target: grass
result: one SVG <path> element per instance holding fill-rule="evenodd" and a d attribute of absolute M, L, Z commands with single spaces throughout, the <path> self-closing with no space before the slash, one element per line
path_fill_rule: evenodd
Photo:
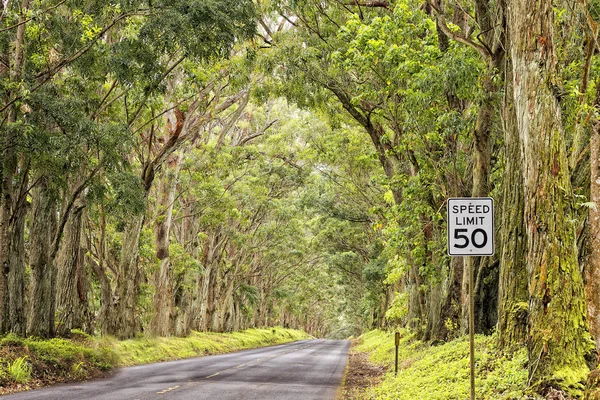
<path fill-rule="evenodd" d="M 65 339 L 57 338 L 46 340 L 31 338 L 21 338 L 13 334 L 8 334 L 0 338 L 0 394 L 15 388 L 29 388 L 51 383 L 62 382 L 99 376 L 117 365 L 118 359 L 116 353 L 102 341 L 97 340 L 79 332 L 73 332 L 73 339 Z"/>
<path fill-rule="evenodd" d="M 308 338 L 309 336 L 301 331 L 280 328 L 280 327 L 269 329 L 250 329 L 245 331 L 229 333 L 207 333 L 193 332 L 189 337 L 183 338 L 171 337 L 167 338 L 161 337 L 147 337 L 123 341 L 115 342 L 114 349 L 119 354 L 121 366 L 129 366 L 170 360 L 174 360 L 211 354 L 216 354 L 289 342 Z"/>
<path fill-rule="evenodd" d="M 428 400 L 463 400 L 469 397 L 469 347 L 467 337 L 437 346 L 432 346 L 416 340 L 407 332 L 402 332 L 399 350 L 399 369 L 398 376 L 394 378 L 394 334 L 381 331 L 373 331 L 361 336 L 357 351 L 368 352 L 373 362 L 392 366 L 380 385 L 369 390 L 366 395 L 367 399 L 411 400 L 415 399 Z M 495 337 L 479 335 L 476 338 L 476 377 L 477 399 L 493 400 L 526 399 L 527 373 L 526 366 L 527 356 L 524 348 L 511 355 L 502 354 L 495 349 Z"/>
<path fill-rule="evenodd" d="M 31 380 L 31 367 L 26 360 L 27 356 L 22 357 L 18 358 L 11 363 L 10 361 L 8 364 L 7 371 L 9 376 L 18 384 L 22 384 L 26 383 Z"/>
<path fill-rule="evenodd" d="M 94 338 L 80 331 L 73 331 L 70 339 L 57 338 L 46 340 L 31 338 L 20 338 L 13 334 L 0 337 L 0 394 L 62 382 L 79 381 L 101 376 L 116 367 L 129 366 L 215 354 L 284 343 L 309 338 L 305 332 L 277 327 L 269 329 L 250 329 L 242 332 L 226 333 L 204 333 L 194 332 L 187 338 L 143 337 L 122 341 L 111 338 Z"/>

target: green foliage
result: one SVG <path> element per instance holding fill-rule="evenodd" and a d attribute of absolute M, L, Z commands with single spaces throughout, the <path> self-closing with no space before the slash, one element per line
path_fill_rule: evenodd
<path fill-rule="evenodd" d="M 30 364 L 26 360 L 28 356 L 24 356 L 14 360 L 13 362 L 9 362 L 7 368 L 8 375 L 10 376 L 13 381 L 19 384 L 25 384 L 31 380 L 31 368 Z"/>
<path fill-rule="evenodd" d="M 469 378 L 469 343 L 465 337 L 437 346 L 431 346 L 418 341 L 406 331 L 402 331 L 399 352 L 399 369 L 398 376 L 394 377 L 393 368 L 385 376 L 380 386 L 369 389 L 370 398 L 399 400 L 421 398 L 435 400 L 460 400 L 468 398 L 470 389 Z M 477 398 L 486 400 L 507 399 L 530 399 L 527 392 L 527 351 L 523 348 L 512 354 L 504 354 L 495 349 L 496 336 L 485 336 L 477 335 L 476 340 L 476 375 Z M 371 361 L 393 367 L 394 358 L 394 332 L 372 331 L 361 336 L 358 351 L 370 353 Z"/>
<path fill-rule="evenodd" d="M 73 331 L 73 339 L 60 339 L 56 338 L 47 340 L 32 338 L 21 338 L 13 334 L 9 334 L 0 338 L 0 354 L 4 355 L 6 364 L 0 368 L 0 381 L 8 386 L 14 383 L 24 384 L 33 379 L 39 380 L 43 382 L 57 382 L 87 379 L 98 376 L 100 372 L 109 370 L 118 365 L 118 357 L 111 345 L 103 341 L 99 341 L 80 331 Z"/>

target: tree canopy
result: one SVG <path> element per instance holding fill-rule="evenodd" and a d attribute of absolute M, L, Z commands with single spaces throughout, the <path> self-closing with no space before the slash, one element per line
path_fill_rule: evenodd
<path fill-rule="evenodd" d="M 183 336 L 192 331 L 228 331 L 277 325 L 303 329 L 313 335 L 345 338 L 375 328 L 407 327 L 425 342 L 450 341 L 467 333 L 470 292 L 475 300 L 475 330 L 486 335 L 496 331 L 498 347 L 507 353 L 526 346 L 531 389 L 543 395 L 555 390 L 581 398 L 588 373 L 596 367 L 600 333 L 600 174 L 598 21 L 600 6 L 593 1 L 553 3 L 548 0 L 467 1 L 251 0 L 88 1 L 6 0 L 0 18 L 0 332 L 42 337 L 67 336 L 74 329 L 126 338 L 142 333 Z M 496 203 L 495 256 L 450 258 L 447 254 L 447 200 L 451 197 L 493 197 Z M 474 271 L 473 287 L 469 289 L 469 271 Z"/>

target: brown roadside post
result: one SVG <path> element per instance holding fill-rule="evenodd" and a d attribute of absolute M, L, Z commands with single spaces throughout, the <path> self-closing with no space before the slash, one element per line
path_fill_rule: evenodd
<path fill-rule="evenodd" d="M 400 336 L 399 332 L 396 332 L 395 335 L 395 376 L 397 376 L 398 370 L 398 356 L 399 348 Z"/>

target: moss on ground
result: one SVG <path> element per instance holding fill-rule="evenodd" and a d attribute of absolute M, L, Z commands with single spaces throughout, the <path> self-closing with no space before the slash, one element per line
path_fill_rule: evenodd
<path fill-rule="evenodd" d="M 308 338 L 307 334 L 301 331 L 277 327 L 269 329 L 250 329 L 245 331 L 229 333 L 204 333 L 194 332 L 187 338 L 142 337 L 121 342 L 113 338 L 95 338 L 78 331 L 73 331 L 70 339 L 56 338 L 47 340 L 32 338 L 20 338 L 13 334 L 0 337 L 0 394 L 29 389 L 56 383 L 86 380 L 106 374 L 115 367 L 135 365 L 194 357 L 285 343 Z"/>
<path fill-rule="evenodd" d="M 402 332 L 399 354 L 399 369 L 398 376 L 394 378 L 394 367 L 390 368 L 379 386 L 370 388 L 366 395 L 368 399 L 412 400 L 416 399 L 429 400 L 463 400 L 469 397 L 469 347 L 467 337 L 437 346 L 432 346 L 416 340 L 407 332 Z M 527 396 L 527 357 L 526 350 L 522 349 L 513 354 L 505 355 L 496 350 L 496 337 L 476 335 L 477 399 L 494 400 L 523 399 L 533 399 Z M 369 352 L 372 362 L 394 366 L 394 332 L 373 331 L 361 336 L 357 351 Z"/>

